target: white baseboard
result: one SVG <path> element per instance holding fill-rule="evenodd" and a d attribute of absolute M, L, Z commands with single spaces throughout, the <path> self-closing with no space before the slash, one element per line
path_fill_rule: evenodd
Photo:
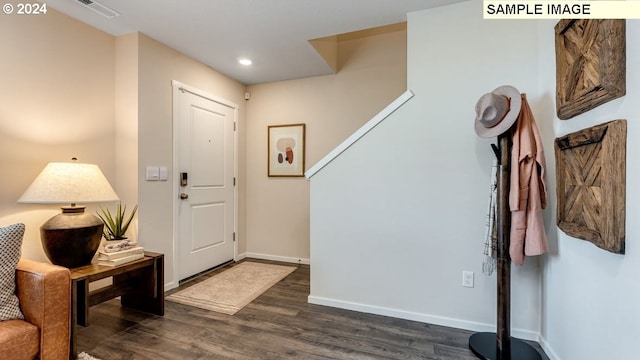
<path fill-rule="evenodd" d="M 252 258 L 266 260 L 282 262 L 288 263 L 301 264 L 310 265 L 310 259 L 306 258 L 300 258 L 280 256 L 276 255 L 264 254 L 252 252 L 246 252 L 237 256 L 236 261 L 247 258 Z"/>
<path fill-rule="evenodd" d="M 166 283 L 164 285 L 164 290 L 165 292 L 173 289 L 178 287 L 178 283 L 173 281 L 172 282 Z"/>
<path fill-rule="evenodd" d="M 339 308 L 356 311 L 386 316 L 444 326 L 462 329 L 480 332 L 496 332 L 496 326 L 492 324 L 486 324 L 459 319 L 427 314 L 411 312 L 407 311 L 363 304 L 320 297 L 310 295 L 308 298 L 308 303 Z M 539 333 L 533 331 L 520 329 L 511 329 L 511 335 L 518 338 L 528 340 L 538 341 L 540 337 Z"/>
<path fill-rule="evenodd" d="M 550 360 L 561 360 L 561 359 L 553 349 L 551 346 L 543 336 L 540 336 L 539 343 L 542 348 L 545 352 Z"/>

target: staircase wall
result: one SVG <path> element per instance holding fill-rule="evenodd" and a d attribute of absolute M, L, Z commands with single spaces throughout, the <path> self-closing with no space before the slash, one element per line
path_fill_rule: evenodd
<path fill-rule="evenodd" d="M 408 17 L 408 88 L 415 96 L 311 177 L 311 290 L 309 302 L 475 330 L 494 330 L 496 313 L 496 277 L 482 275 L 483 240 L 492 154 L 490 143 L 496 139 L 478 139 L 473 129 L 475 103 L 480 96 L 503 84 L 510 84 L 529 94 L 535 114 L 538 91 L 538 29 L 535 21 L 483 21 L 480 2 L 474 1 L 412 13 Z M 528 258 L 523 267 L 514 267 L 512 274 L 512 334 L 536 340 L 540 332 L 541 280 L 538 258 Z M 475 288 L 461 287 L 463 270 L 475 272 Z M 543 131 L 552 131 L 551 125 L 542 124 Z"/>

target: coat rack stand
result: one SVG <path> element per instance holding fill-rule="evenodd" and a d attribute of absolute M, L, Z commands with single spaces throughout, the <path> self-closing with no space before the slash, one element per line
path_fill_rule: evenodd
<path fill-rule="evenodd" d="M 478 358 L 485 360 L 541 360 L 540 354 L 531 346 L 523 341 L 510 336 L 510 279 L 511 261 L 509 255 L 510 231 L 510 222 L 511 216 L 509 206 L 510 173 L 511 153 L 511 130 L 498 136 L 498 146 L 492 144 L 492 148 L 498 160 L 497 199 L 497 228 L 498 232 L 497 257 L 497 333 L 483 332 L 473 334 L 469 340 L 469 347 Z"/>

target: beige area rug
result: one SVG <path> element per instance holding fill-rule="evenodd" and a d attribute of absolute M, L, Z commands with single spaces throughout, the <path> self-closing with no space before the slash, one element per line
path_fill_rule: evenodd
<path fill-rule="evenodd" d="M 85 352 L 83 352 L 77 355 L 77 360 L 101 360 L 97 358 L 90 355 Z"/>
<path fill-rule="evenodd" d="M 166 297 L 166 300 L 230 315 L 234 314 L 284 278 L 296 269 L 296 267 L 245 261 L 208 279 Z"/>

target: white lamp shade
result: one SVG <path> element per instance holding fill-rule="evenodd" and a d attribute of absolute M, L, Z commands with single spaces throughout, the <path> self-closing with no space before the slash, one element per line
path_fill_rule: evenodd
<path fill-rule="evenodd" d="M 119 198 L 98 166 L 94 164 L 76 163 L 53 162 L 48 164 L 23 194 L 18 201 L 20 203 L 36 203 L 65 204 L 88 203 L 107 202 L 118 201 Z"/>

